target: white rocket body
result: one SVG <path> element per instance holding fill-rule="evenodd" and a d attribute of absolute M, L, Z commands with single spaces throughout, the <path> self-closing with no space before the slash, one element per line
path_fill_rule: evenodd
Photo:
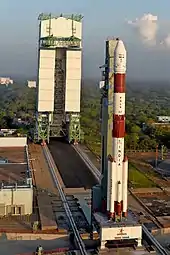
<path fill-rule="evenodd" d="M 124 149 L 125 123 L 125 87 L 126 65 L 126 52 L 123 41 L 119 40 L 115 49 L 114 58 L 114 81 L 113 116 L 113 127 L 112 136 L 113 146 L 112 155 L 109 156 L 108 165 L 108 178 L 107 201 L 107 207 L 108 215 L 110 219 L 115 219 L 117 216 L 122 217 L 120 216 L 127 217 L 127 208 L 128 176 L 128 161 L 125 156 Z"/>

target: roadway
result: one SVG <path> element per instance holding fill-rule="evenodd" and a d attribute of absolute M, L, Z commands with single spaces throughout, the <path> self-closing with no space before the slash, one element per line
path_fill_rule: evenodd
<path fill-rule="evenodd" d="M 52 155 L 56 165 L 58 169 L 64 183 L 67 188 L 79 188 L 83 187 L 86 189 L 92 188 L 92 186 L 96 185 L 98 182 L 91 171 L 87 165 L 76 152 L 73 147 L 68 144 L 61 141 L 54 140 L 50 140 L 50 145 L 49 143 L 48 147 Z"/>

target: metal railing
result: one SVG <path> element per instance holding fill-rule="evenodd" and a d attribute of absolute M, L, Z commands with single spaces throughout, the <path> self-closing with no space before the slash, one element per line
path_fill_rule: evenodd
<path fill-rule="evenodd" d="M 64 208 L 69 221 L 71 226 L 74 233 L 74 236 L 76 240 L 77 244 L 82 255 L 86 255 L 88 254 L 85 247 L 84 243 L 80 235 L 76 225 L 71 211 L 69 207 L 69 205 L 63 190 L 57 178 L 55 168 L 56 170 L 56 166 L 54 162 L 51 154 L 47 146 L 44 146 L 43 148 L 44 154 L 48 163 L 51 174 L 52 174 L 53 180 L 58 190 L 60 196 L 63 203 Z"/>

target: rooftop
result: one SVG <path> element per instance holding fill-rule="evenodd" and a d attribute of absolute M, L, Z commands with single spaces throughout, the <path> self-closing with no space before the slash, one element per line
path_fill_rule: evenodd
<path fill-rule="evenodd" d="M 25 181 L 27 168 L 26 152 L 24 147 L 0 147 L 0 182 L 1 186 L 3 182 L 4 186 L 5 185 L 13 184 L 17 182 L 17 184 L 23 184 L 23 181 Z"/>

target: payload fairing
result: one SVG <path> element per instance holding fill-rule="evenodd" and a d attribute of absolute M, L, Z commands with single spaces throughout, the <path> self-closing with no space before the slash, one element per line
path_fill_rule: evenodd
<path fill-rule="evenodd" d="M 125 125 L 125 88 L 126 66 L 126 50 L 123 41 L 119 40 L 115 49 L 114 64 L 114 80 L 113 111 L 113 119 L 112 142 L 112 155 L 108 155 L 108 171 L 107 194 L 107 210 L 109 219 L 115 220 L 117 217 L 121 218 L 122 216 L 125 217 L 127 216 L 127 196 L 128 174 L 128 161 L 126 156 L 125 158 L 124 147 Z"/>

